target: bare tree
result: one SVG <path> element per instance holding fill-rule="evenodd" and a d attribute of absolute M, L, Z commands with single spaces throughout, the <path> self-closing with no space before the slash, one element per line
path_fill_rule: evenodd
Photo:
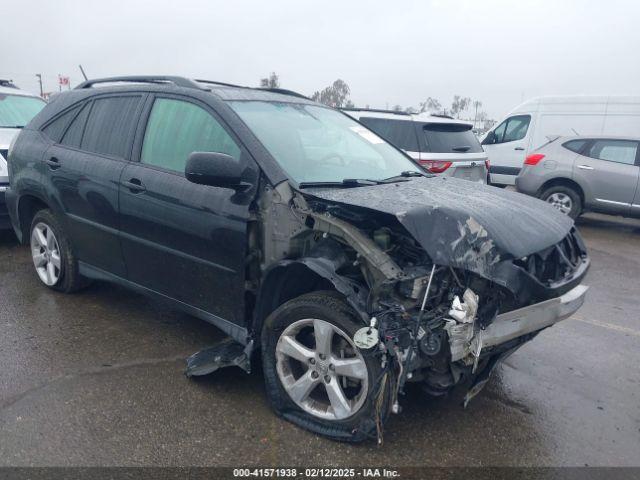
<path fill-rule="evenodd" d="M 476 125 L 476 121 L 478 120 L 478 111 L 482 106 L 482 102 L 478 100 L 477 100 L 473 102 L 474 110 L 475 108 L 474 119 L 474 123 L 473 121 L 474 129 Z"/>
<path fill-rule="evenodd" d="M 423 102 L 419 103 L 419 113 L 430 112 L 439 112 L 442 107 L 441 103 L 436 98 L 429 97 Z"/>
<path fill-rule="evenodd" d="M 272 72 L 269 76 L 260 80 L 260 86 L 264 88 L 278 88 L 280 87 L 279 76 L 274 72 Z"/>
<path fill-rule="evenodd" d="M 462 97 L 458 95 L 454 95 L 454 98 L 451 107 L 450 111 L 452 116 L 459 118 L 461 113 L 467 110 L 472 100 L 468 97 Z"/>
<path fill-rule="evenodd" d="M 350 88 L 343 80 L 337 79 L 332 85 L 320 91 L 316 91 L 311 97 L 311 99 L 332 107 L 336 108 L 349 107 L 354 105 L 349 99 L 350 93 Z"/>

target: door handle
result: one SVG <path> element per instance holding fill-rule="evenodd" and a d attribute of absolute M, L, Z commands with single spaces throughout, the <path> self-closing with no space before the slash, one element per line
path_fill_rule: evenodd
<path fill-rule="evenodd" d="M 146 189 L 144 185 L 140 180 L 136 178 L 133 178 L 128 181 L 123 182 L 122 185 L 127 188 L 133 193 L 142 193 L 146 191 Z"/>
<path fill-rule="evenodd" d="M 587 165 L 578 165 L 577 168 L 585 170 L 594 170 L 594 167 Z"/>
<path fill-rule="evenodd" d="M 60 161 L 56 157 L 52 157 L 46 160 L 45 159 L 45 163 L 50 166 L 48 167 L 52 170 L 55 170 L 61 167 Z"/>
<path fill-rule="evenodd" d="M 522 147 L 515 147 L 514 150 L 519 151 L 523 151 L 526 150 Z"/>

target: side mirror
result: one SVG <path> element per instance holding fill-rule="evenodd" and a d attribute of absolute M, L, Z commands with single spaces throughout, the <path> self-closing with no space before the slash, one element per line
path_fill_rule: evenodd
<path fill-rule="evenodd" d="M 223 153 L 207 152 L 194 152 L 189 155 L 185 169 L 185 176 L 189 181 L 197 184 L 235 189 L 246 186 L 242 184 L 241 177 L 243 169 L 237 160 L 229 155 Z"/>
<path fill-rule="evenodd" d="M 491 132 L 488 132 L 485 138 L 482 142 L 482 145 L 486 145 L 493 144 L 495 143 L 496 137 L 494 131 L 489 131 Z"/>

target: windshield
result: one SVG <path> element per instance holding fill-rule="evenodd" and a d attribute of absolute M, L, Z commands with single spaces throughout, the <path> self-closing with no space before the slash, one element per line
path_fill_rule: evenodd
<path fill-rule="evenodd" d="M 330 182 L 341 182 L 345 179 L 362 179 L 381 180 L 400 175 L 404 172 L 418 170 L 417 166 L 410 160 L 375 134 L 345 115 L 328 108 L 312 105 L 257 101 L 235 101 L 229 103 L 233 108 L 292 179 L 299 183 Z"/>
<path fill-rule="evenodd" d="M 19 128 L 23 127 L 45 106 L 45 102 L 39 98 L 27 96 L 4 94 L 0 93 L 0 128 Z"/>

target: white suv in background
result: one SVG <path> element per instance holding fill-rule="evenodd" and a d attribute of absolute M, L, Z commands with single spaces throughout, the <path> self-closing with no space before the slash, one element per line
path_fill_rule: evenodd
<path fill-rule="evenodd" d="M 45 106 L 45 102 L 39 97 L 30 93 L 20 90 L 9 80 L 0 80 L 0 230 L 11 228 L 5 202 L 5 192 L 9 183 L 7 161 L 9 147 L 12 141 L 26 124 Z"/>
<path fill-rule="evenodd" d="M 483 183 L 487 182 L 488 166 L 488 159 L 472 129 L 473 124 L 448 117 L 424 113 L 420 114 L 411 114 L 403 112 L 371 109 L 345 109 L 343 111 L 363 124 L 389 142 L 405 151 L 413 160 L 429 172 Z"/>

